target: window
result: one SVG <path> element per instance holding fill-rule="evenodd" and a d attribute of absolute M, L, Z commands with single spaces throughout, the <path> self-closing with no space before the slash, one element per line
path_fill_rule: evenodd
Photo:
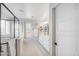
<path fill-rule="evenodd" d="M 19 25 L 20 30 L 19 28 L 21 34 L 23 31 L 23 27 L 21 22 Z"/>
<path fill-rule="evenodd" d="M 6 34 L 10 34 L 10 21 L 6 21 Z"/>
<path fill-rule="evenodd" d="M 19 32 L 18 23 L 17 21 L 15 24 L 16 25 L 15 28 L 15 37 L 18 37 L 19 36 Z"/>
<path fill-rule="evenodd" d="M 10 21 L 1 20 L 1 33 L 2 35 L 9 34 L 10 34 Z"/>
<path fill-rule="evenodd" d="M 32 28 L 30 23 L 27 23 L 26 26 L 26 32 L 32 32 Z"/>
<path fill-rule="evenodd" d="M 30 23 L 26 23 L 26 37 L 31 37 L 32 33 L 32 27 Z"/>
<path fill-rule="evenodd" d="M 5 24 L 5 20 L 1 20 L 1 34 L 6 34 L 5 28 L 6 30 Z"/>

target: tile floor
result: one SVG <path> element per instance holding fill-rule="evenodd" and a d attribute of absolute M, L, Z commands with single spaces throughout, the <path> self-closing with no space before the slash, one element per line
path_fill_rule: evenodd
<path fill-rule="evenodd" d="M 48 54 L 41 46 L 36 40 L 32 39 L 28 39 L 23 41 L 22 52 L 22 56 L 47 56 Z"/>

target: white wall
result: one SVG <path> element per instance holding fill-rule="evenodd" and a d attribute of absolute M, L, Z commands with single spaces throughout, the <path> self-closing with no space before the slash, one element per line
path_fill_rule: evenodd
<path fill-rule="evenodd" d="M 76 37 L 77 36 L 76 38 L 77 40 L 76 41 L 76 46 L 77 54 L 79 57 L 79 3 L 77 4 L 76 5 L 77 9 L 76 7 L 76 12 L 77 16 L 76 14 L 77 23 L 76 21 L 77 25 L 77 31 L 76 29 L 77 33 Z"/>
<path fill-rule="evenodd" d="M 60 5 L 56 7 L 56 39 L 58 43 L 57 50 L 58 55 L 57 53 L 57 55 L 65 56 L 69 56 L 78 55 L 77 52 L 78 52 L 77 49 L 78 45 L 77 47 L 77 43 L 76 43 L 79 38 L 78 34 L 79 30 L 76 29 L 79 29 L 78 26 L 79 28 L 78 24 L 79 22 L 76 20 L 78 20 L 77 17 L 77 8 L 76 10 L 77 6 L 76 4 L 60 4 Z"/>
<path fill-rule="evenodd" d="M 49 54 L 49 46 L 50 48 L 49 43 L 49 36 L 48 35 L 40 34 L 39 35 L 39 41 L 41 44 Z"/>
<path fill-rule="evenodd" d="M 42 33 L 39 29 L 38 35 L 39 33 L 38 39 L 41 44 L 49 54 L 50 45 L 48 44 L 50 44 L 49 41 L 50 41 L 49 38 L 49 34 L 46 34 L 44 31 L 44 27 L 42 31 Z M 40 23 L 39 28 L 41 25 L 43 28 L 45 24 Z"/>

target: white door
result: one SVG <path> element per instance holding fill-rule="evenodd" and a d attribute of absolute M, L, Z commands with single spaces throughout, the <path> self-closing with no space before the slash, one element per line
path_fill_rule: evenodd
<path fill-rule="evenodd" d="M 55 17 L 56 21 L 56 39 L 58 44 L 57 47 L 57 55 L 62 56 L 72 56 L 76 55 L 76 40 L 78 39 L 77 36 L 77 28 L 78 26 L 76 16 L 76 4 L 68 3 L 70 4 L 64 3 L 59 5 L 56 7 L 56 19 Z"/>

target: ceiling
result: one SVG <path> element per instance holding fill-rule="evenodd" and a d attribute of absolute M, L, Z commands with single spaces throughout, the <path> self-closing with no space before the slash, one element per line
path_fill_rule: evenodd
<path fill-rule="evenodd" d="M 5 3 L 5 4 L 17 17 L 21 19 L 26 19 L 37 20 L 41 21 L 44 20 L 44 21 L 48 19 L 49 17 L 49 3 Z"/>
<path fill-rule="evenodd" d="M 20 10 L 24 10 L 25 7 L 23 3 L 19 4 L 21 3 L 5 3 L 5 4 L 15 15 L 19 18 L 24 18 L 25 17 L 25 13 Z"/>

